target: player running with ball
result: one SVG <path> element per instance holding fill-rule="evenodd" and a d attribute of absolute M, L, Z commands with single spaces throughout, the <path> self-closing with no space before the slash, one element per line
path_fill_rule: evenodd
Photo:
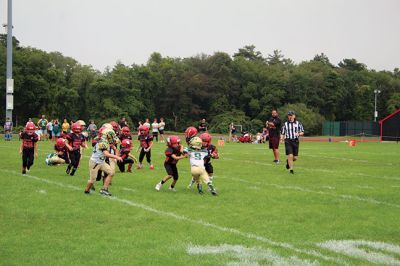
<path fill-rule="evenodd" d="M 210 190 L 212 195 L 216 196 L 218 195 L 205 169 L 205 162 L 204 160 L 209 154 L 208 150 L 202 148 L 202 140 L 198 137 L 193 137 L 190 141 L 190 147 L 184 149 L 184 153 L 188 154 L 190 161 L 191 169 L 191 173 L 193 178 L 197 184 L 198 191 L 201 195 L 204 193 L 202 189 L 202 183 L 206 183 Z"/>

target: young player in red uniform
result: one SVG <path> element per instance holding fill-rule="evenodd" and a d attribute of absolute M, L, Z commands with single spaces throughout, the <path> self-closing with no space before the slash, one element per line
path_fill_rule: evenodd
<path fill-rule="evenodd" d="M 139 127 L 139 134 L 138 139 L 141 145 L 137 148 L 140 149 L 139 162 L 137 169 L 141 169 L 143 167 L 142 164 L 145 154 L 147 162 L 150 164 L 150 169 L 153 170 L 154 168 L 153 164 L 151 162 L 151 148 L 153 144 L 153 139 L 152 135 L 149 134 L 149 127 L 143 125 Z"/>
<path fill-rule="evenodd" d="M 73 123 L 72 126 L 72 132 L 67 134 L 66 138 L 66 142 L 65 144 L 69 151 L 69 156 L 70 162 L 66 170 L 66 173 L 71 175 L 72 176 L 74 175 L 79 165 L 80 160 L 81 156 L 81 147 L 87 148 L 84 135 L 80 133 L 82 129 L 80 124 L 78 123 Z"/>
<path fill-rule="evenodd" d="M 211 145 L 212 137 L 209 133 L 204 133 L 200 135 L 200 139 L 202 140 L 202 148 L 207 150 L 209 155 L 204 158 L 204 166 L 207 173 L 209 177 L 210 181 L 213 181 L 213 174 L 214 172 L 213 167 L 211 163 L 211 158 L 214 159 L 218 159 L 219 157 L 218 151 L 216 147 L 212 143 Z M 195 182 L 193 178 L 188 186 L 190 189 Z"/>
<path fill-rule="evenodd" d="M 128 167 L 127 172 L 132 172 L 132 170 L 131 169 L 133 164 L 136 160 L 136 158 L 130 153 L 132 148 L 132 140 L 128 139 L 125 139 L 121 141 L 121 147 L 119 153 L 120 153 L 120 157 L 124 160 L 120 162 L 117 162 L 117 164 L 121 172 L 125 172 L 125 164 L 128 164 Z"/>
<path fill-rule="evenodd" d="M 34 123 L 32 122 L 28 122 L 25 127 L 25 131 L 21 133 L 20 137 L 22 141 L 19 152 L 22 154 L 22 174 L 26 174 L 27 171 L 29 171 L 34 162 L 34 157 L 38 158 L 38 149 L 37 142 L 39 139 L 38 135 L 35 133 L 36 127 Z"/>
<path fill-rule="evenodd" d="M 158 192 L 160 190 L 162 185 L 167 181 L 172 178 L 173 178 L 173 180 L 169 188 L 171 190 L 175 192 L 176 191 L 175 186 L 179 177 L 177 168 L 177 164 L 179 160 L 184 158 L 186 157 L 183 153 L 183 148 L 180 144 L 180 140 L 179 137 L 175 136 L 169 136 L 171 137 L 167 138 L 167 143 L 168 147 L 165 152 L 166 157 L 165 159 L 164 166 L 166 170 L 167 174 L 160 182 L 156 184 L 155 188 Z"/>
<path fill-rule="evenodd" d="M 69 164 L 70 162 L 68 154 L 68 149 L 65 144 L 65 139 L 61 138 L 58 138 L 54 147 L 54 153 L 48 155 L 46 159 L 46 164 L 49 165 L 57 165 L 66 163 Z"/>
<path fill-rule="evenodd" d="M 198 134 L 198 130 L 194 127 L 188 127 L 185 131 L 185 139 L 187 144 L 189 145 L 190 142 L 192 138 L 193 138 Z"/>
<path fill-rule="evenodd" d="M 123 127 L 121 130 L 121 132 L 119 136 L 119 138 L 121 142 L 125 139 L 127 139 L 132 140 L 132 136 L 131 136 L 129 127 Z"/>

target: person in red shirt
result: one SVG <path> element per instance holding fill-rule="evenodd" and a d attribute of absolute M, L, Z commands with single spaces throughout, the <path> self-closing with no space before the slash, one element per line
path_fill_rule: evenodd
<path fill-rule="evenodd" d="M 22 154 L 22 174 L 26 174 L 27 171 L 29 171 L 34 162 L 34 157 L 38 158 L 38 150 L 37 141 L 39 140 L 39 136 L 35 133 L 36 127 L 34 123 L 32 122 L 28 122 L 25 127 L 25 130 L 21 133 L 20 137 L 22 141 L 19 152 Z"/>
<path fill-rule="evenodd" d="M 131 169 L 133 164 L 136 160 L 136 158 L 130 153 L 132 148 L 132 140 L 128 139 L 124 139 L 121 143 L 121 147 L 119 153 L 120 153 L 120 157 L 124 160 L 123 161 L 117 162 L 117 164 L 121 172 L 125 172 L 125 164 L 128 164 L 128 167 L 127 172 L 132 172 L 132 170 Z"/>
<path fill-rule="evenodd" d="M 80 124 L 76 122 L 72 124 L 72 132 L 67 134 L 66 138 L 66 142 L 65 144 L 69 151 L 69 156 L 70 162 L 66 170 L 66 173 L 72 176 L 74 175 L 79 165 L 80 160 L 81 156 L 81 147 L 87 148 L 84 135 L 81 133 L 82 129 Z"/>
<path fill-rule="evenodd" d="M 150 165 L 150 169 L 153 170 L 154 168 L 153 164 L 151 162 L 151 148 L 153 144 L 153 139 L 152 135 L 149 134 L 149 129 L 147 126 L 143 125 L 139 127 L 139 134 L 138 139 L 140 143 L 138 150 L 138 152 L 140 148 L 139 163 L 137 169 L 141 169 L 143 167 L 142 164 L 145 155 L 147 161 Z"/>
<path fill-rule="evenodd" d="M 167 138 L 167 143 L 168 147 L 165 152 L 166 157 L 165 159 L 164 166 L 166 170 L 167 174 L 160 182 L 156 184 L 155 188 L 158 192 L 159 191 L 164 183 L 170 179 L 173 178 L 173 180 L 169 188 L 171 190 L 175 192 L 176 191 L 175 186 L 179 177 L 177 168 L 177 164 L 179 160 L 184 158 L 187 156 L 183 154 L 183 146 L 180 145 L 180 141 L 179 137 L 175 136 L 169 136 L 171 137 Z"/>

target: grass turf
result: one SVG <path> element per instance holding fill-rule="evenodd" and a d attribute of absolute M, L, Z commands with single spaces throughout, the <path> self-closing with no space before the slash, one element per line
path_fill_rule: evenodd
<path fill-rule="evenodd" d="M 210 194 L 198 195 L 195 189 L 190 190 L 186 188 L 190 180 L 188 160 L 181 160 L 178 165 L 180 176 L 176 193 L 168 190 L 169 182 L 163 186 L 160 192 L 155 191 L 154 186 L 166 174 L 163 165 L 165 144 L 155 143 L 152 153 L 155 170 L 149 170 L 146 164 L 143 170 L 135 170 L 131 173 L 117 173 L 110 188 L 114 197 L 108 198 L 99 195 L 100 183 L 96 184 L 97 192 L 87 196 L 83 192 L 88 176 L 88 161 L 92 149 L 85 151 L 80 167 L 73 178 L 65 174 L 65 166 L 46 167 L 44 160 L 46 154 L 52 151 L 52 143 L 45 141 L 39 142 L 39 157 L 27 176 L 21 175 L 21 159 L 18 153 L 19 141 L 1 142 L 0 149 L 0 236 L 0 265 L 19 265 L 23 264 L 92 265 L 223 265 L 231 263 L 288 264 L 310 263 L 325 265 L 346 264 L 366 265 L 373 264 L 371 259 L 333 252 L 317 245 L 328 240 L 363 240 L 388 243 L 400 246 L 400 174 L 399 145 L 394 143 L 361 143 L 351 148 L 344 143 L 300 143 L 300 159 L 295 164 L 295 174 L 290 176 L 283 163 L 276 165 L 272 162 L 272 152 L 264 145 L 229 143 L 219 148 L 221 159 L 213 161 L 215 172 L 215 184 L 219 193 L 217 198 Z M 378 251 L 400 263 L 400 251 L 386 250 Z M 378 250 L 365 246 L 363 250 L 370 253 Z M 191 252 L 196 247 L 200 255 Z M 281 146 L 282 162 L 285 157 Z M 294 257 L 300 261 L 290 261 Z"/>

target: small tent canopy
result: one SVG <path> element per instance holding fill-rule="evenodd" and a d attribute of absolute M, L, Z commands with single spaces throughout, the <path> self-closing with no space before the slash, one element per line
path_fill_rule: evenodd
<path fill-rule="evenodd" d="M 400 109 L 396 110 L 396 111 L 379 121 L 380 127 L 380 135 L 381 141 L 400 141 Z"/>

